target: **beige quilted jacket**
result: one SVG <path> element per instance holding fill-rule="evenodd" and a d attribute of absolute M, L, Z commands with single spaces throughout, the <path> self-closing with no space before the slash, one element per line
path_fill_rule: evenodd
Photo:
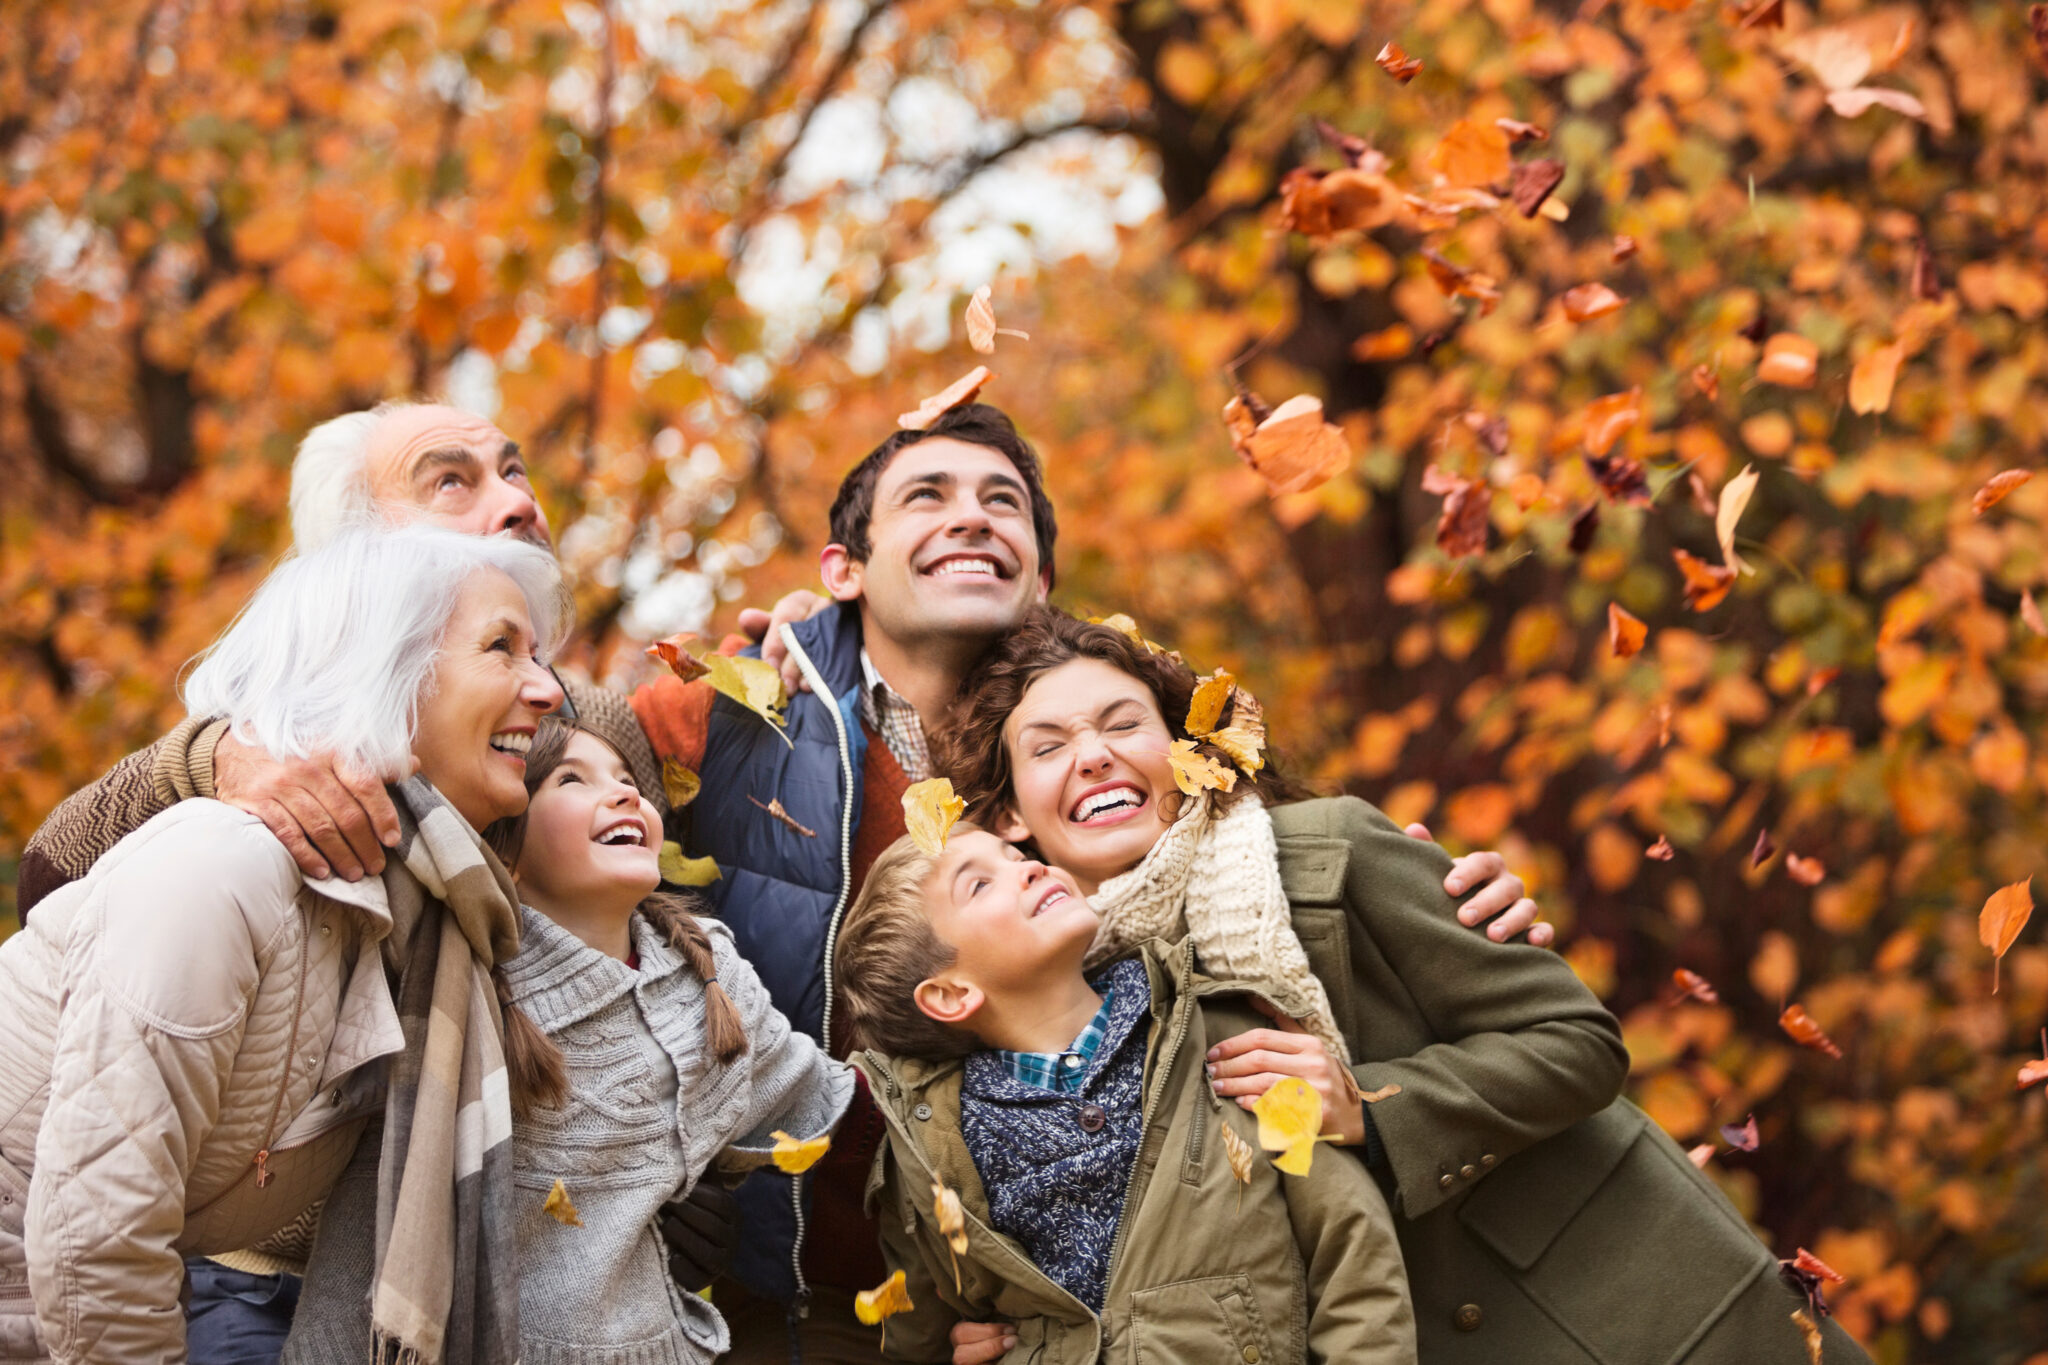
<path fill-rule="evenodd" d="M 381 881 L 305 883 L 283 848 L 257 820 L 215 800 L 193 799 L 160 813 L 109 851 L 85 878 L 50 895 L 23 930 L 0 946 L 0 1036 L 10 1040 L 0 1063 L 0 1359 L 183 1361 L 182 1256 L 248 1247 L 284 1227 L 326 1194 L 383 1094 L 381 1058 L 403 1046 L 379 946 L 391 926 Z"/>

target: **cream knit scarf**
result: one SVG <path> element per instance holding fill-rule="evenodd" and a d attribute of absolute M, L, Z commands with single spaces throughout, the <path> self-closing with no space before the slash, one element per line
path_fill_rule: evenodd
<path fill-rule="evenodd" d="M 1219 814 L 1210 796 L 1194 797 L 1136 867 L 1103 883 L 1090 899 L 1102 922 L 1088 959 L 1091 965 L 1151 938 L 1193 938 L 1203 971 L 1215 979 L 1258 981 L 1277 987 L 1276 1001 L 1348 1066 L 1351 1059 L 1322 983 L 1312 974 L 1305 951 L 1292 929 L 1290 908 L 1279 875 L 1276 842 L 1269 813 L 1256 797 L 1239 800 Z"/>

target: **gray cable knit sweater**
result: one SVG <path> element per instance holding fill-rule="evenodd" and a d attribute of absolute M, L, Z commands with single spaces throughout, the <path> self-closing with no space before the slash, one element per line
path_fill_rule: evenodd
<path fill-rule="evenodd" d="M 692 1187 L 708 1168 L 742 1171 L 766 1163 L 776 1128 L 804 1138 L 828 1131 L 844 1112 L 854 1088 L 853 1074 L 789 1027 L 722 924 L 706 919 L 719 979 L 743 1016 L 750 1050 L 730 1066 L 718 1064 L 705 1043 L 705 989 L 686 963 L 643 919 L 632 921 L 639 971 L 588 947 L 537 912 L 523 909 L 521 951 L 505 968 L 515 1003 L 563 1049 L 571 1089 L 567 1103 L 514 1124 L 514 1165 L 520 1208 L 520 1342 L 525 1365 L 702 1365 L 730 1347 L 726 1325 L 709 1302 L 675 1288 L 655 1221 L 661 1205 Z M 366 1297 L 374 1252 L 376 1143 L 366 1140 L 323 1216 L 285 1361 L 358 1364 L 369 1357 Z M 564 1225 L 542 1208 L 558 1178 L 578 1211 L 583 1226 Z"/>

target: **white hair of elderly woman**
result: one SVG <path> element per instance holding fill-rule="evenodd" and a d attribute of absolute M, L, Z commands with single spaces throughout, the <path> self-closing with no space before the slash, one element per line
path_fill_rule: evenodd
<path fill-rule="evenodd" d="M 340 765 L 392 779 L 407 773 L 420 701 L 427 695 L 442 640 L 463 586 L 476 574 L 494 570 L 512 579 L 525 600 L 543 662 L 568 634 L 572 607 L 557 564 L 549 552 L 504 536 L 480 537 L 420 524 L 395 529 L 359 524 L 344 530 L 316 551 L 289 556 L 269 575 L 229 629 L 203 653 L 181 691 L 189 712 L 228 718 L 236 737 L 281 758 L 331 753 Z"/>
<path fill-rule="evenodd" d="M 374 517 L 377 512 L 369 481 L 367 458 L 370 435 L 385 416 L 417 405 L 393 399 L 371 409 L 343 414 L 314 427 L 302 440 L 294 457 L 290 487 L 290 515 L 296 547 L 303 553 L 319 548 L 344 530 Z"/>

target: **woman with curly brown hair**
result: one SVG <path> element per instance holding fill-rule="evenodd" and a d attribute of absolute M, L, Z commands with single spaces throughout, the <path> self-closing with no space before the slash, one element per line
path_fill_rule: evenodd
<path fill-rule="evenodd" d="M 1190 937 L 1209 976 L 1276 979 L 1291 993 L 1286 1018 L 1218 1044 L 1207 1054 L 1216 1091 L 1246 1104 L 1289 1075 L 1307 1080 L 1324 1099 L 1325 1132 L 1356 1149 L 1388 1190 L 1412 1286 L 1422 1361 L 1559 1365 L 1798 1358 L 1804 1341 L 1773 1260 L 1731 1205 L 1642 1112 L 1618 1097 L 1628 1064 L 1618 1024 L 1555 954 L 1469 932 L 1442 886 L 1449 859 L 1358 798 L 1304 799 L 1263 760 L 1263 727 L 1247 694 L 1218 683 L 1196 703 L 1197 677 L 1177 658 L 1111 625 L 1087 624 L 1048 607 L 994 648 L 965 682 L 941 753 L 974 818 L 1071 873 L 1102 919 L 1091 961 L 1108 959 L 1150 938 Z M 1835 1325 L 1823 1322 L 1827 1363 L 1867 1359 Z"/>

